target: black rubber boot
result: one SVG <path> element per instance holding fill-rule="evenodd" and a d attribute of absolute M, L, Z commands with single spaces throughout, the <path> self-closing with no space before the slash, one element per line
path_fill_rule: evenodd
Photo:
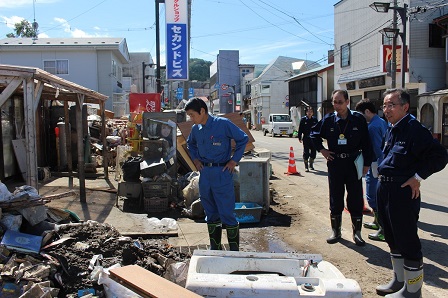
<path fill-rule="evenodd" d="M 309 172 L 308 161 L 309 160 L 304 160 L 305 168 L 305 172 Z"/>
<path fill-rule="evenodd" d="M 221 244 L 222 230 L 222 226 L 221 222 L 215 222 L 213 223 L 207 223 L 208 230 L 210 241 L 210 249 L 213 250 L 221 250 Z"/>
<path fill-rule="evenodd" d="M 418 260 L 414 260 L 404 259 L 404 263 L 403 267 L 404 271 L 404 285 L 399 291 L 392 294 L 386 295 L 386 297 L 393 298 L 418 298 L 422 297 L 421 290 L 423 283 L 423 259 Z"/>
<path fill-rule="evenodd" d="M 229 243 L 229 247 L 231 251 L 239 251 L 239 224 L 235 225 L 237 226 L 228 226 L 226 227 L 228 243 Z"/>
<path fill-rule="evenodd" d="M 331 215 L 330 220 L 331 218 L 332 235 L 326 240 L 328 244 L 333 244 L 339 241 L 340 238 L 341 240 L 341 229 L 342 219 L 342 215 Z"/>
<path fill-rule="evenodd" d="M 361 235 L 362 221 L 362 217 L 352 217 L 353 236 L 353 239 L 356 245 L 359 246 L 363 246 L 366 244 Z"/>
<path fill-rule="evenodd" d="M 378 230 L 379 228 L 378 218 L 378 214 L 377 211 L 374 210 L 373 213 L 374 211 L 374 221 L 370 223 L 364 223 L 364 227 L 368 229 Z"/>
<path fill-rule="evenodd" d="M 315 159 L 311 158 L 310 157 L 309 164 L 311 170 L 315 170 L 313 166 L 314 160 Z"/>
<path fill-rule="evenodd" d="M 403 267 L 404 263 L 404 259 L 401 254 L 393 253 L 392 251 L 391 255 L 391 259 L 394 275 L 391 281 L 387 284 L 376 287 L 376 291 L 378 295 L 383 296 L 394 293 L 400 290 L 404 285 L 404 269 Z"/>

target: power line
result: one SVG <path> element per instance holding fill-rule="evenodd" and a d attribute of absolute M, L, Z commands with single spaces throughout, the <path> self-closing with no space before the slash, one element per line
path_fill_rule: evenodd
<path fill-rule="evenodd" d="M 271 5 L 262 0 L 257 0 L 277 11 L 291 18 L 297 23 L 305 30 L 313 36 L 319 40 L 323 42 L 328 45 L 330 45 L 312 32 L 302 25 L 300 21 L 296 18 L 295 17 L 288 14 L 283 11 L 282 11 Z"/>
<path fill-rule="evenodd" d="M 270 24 L 283 31 L 287 33 L 302 39 L 313 43 L 317 43 L 319 44 L 321 43 L 304 38 L 286 30 L 285 30 L 271 22 L 259 14 L 246 4 L 242 1 L 244 0 L 239 0 L 239 1 L 255 14 Z M 327 44 L 325 41 L 324 44 Z"/>

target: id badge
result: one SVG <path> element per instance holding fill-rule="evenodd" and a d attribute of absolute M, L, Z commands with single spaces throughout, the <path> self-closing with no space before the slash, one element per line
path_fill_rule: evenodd
<path fill-rule="evenodd" d="M 347 139 L 345 138 L 341 139 L 338 139 L 338 145 L 347 145 Z"/>

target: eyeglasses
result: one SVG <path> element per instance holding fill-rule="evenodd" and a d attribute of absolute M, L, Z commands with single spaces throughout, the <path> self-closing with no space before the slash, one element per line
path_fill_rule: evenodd
<path fill-rule="evenodd" d="M 382 105 L 381 108 L 383 110 L 389 109 L 393 109 L 396 107 L 394 106 L 401 105 L 403 104 L 399 104 L 391 103 L 393 104 Z"/>

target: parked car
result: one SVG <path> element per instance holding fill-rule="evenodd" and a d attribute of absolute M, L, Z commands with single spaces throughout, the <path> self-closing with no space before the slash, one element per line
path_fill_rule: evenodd
<path fill-rule="evenodd" d="M 262 128 L 263 134 L 265 137 L 268 133 L 271 134 L 271 137 L 275 137 L 275 135 L 287 135 L 292 138 L 293 136 L 294 129 L 292 121 L 289 115 L 287 114 L 270 114 L 268 119 L 268 123 L 262 124 Z"/>

